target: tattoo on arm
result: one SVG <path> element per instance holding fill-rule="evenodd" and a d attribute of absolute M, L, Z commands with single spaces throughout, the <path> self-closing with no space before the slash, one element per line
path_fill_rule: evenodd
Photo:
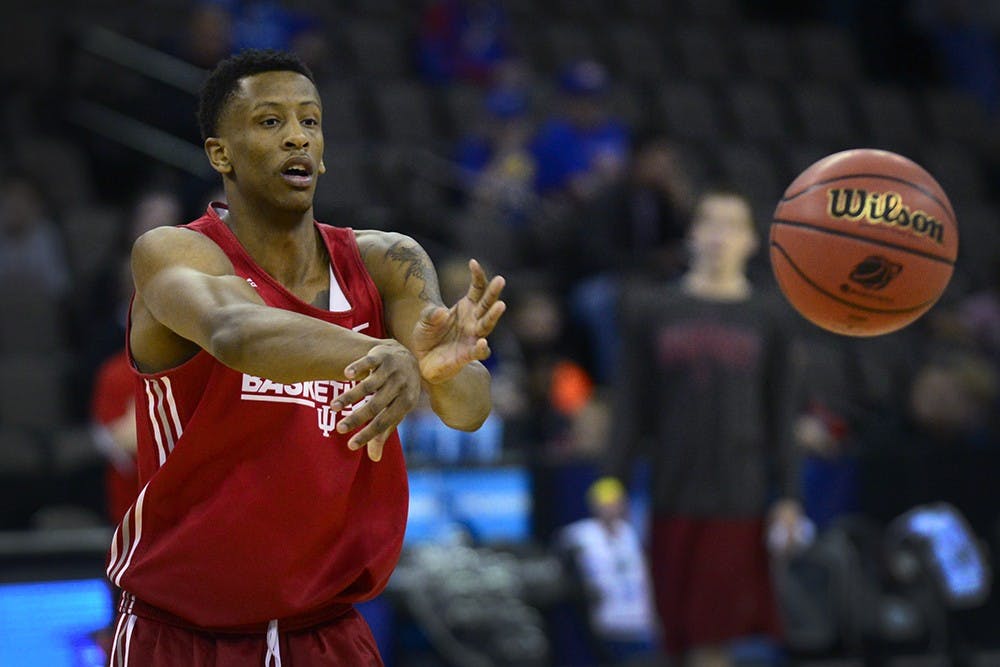
<path fill-rule="evenodd" d="M 441 303 L 440 290 L 436 272 L 417 247 L 410 242 L 400 240 L 392 244 L 385 252 L 385 258 L 404 265 L 404 285 L 412 277 L 423 282 L 419 297 L 423 300 L 437 303 Z"/>

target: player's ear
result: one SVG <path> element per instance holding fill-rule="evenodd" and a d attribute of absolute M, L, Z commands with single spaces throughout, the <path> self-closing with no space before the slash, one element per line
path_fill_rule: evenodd
<path fill-rule="evenodd" d="M 221 139 L 213 137 L 209 137 L 205 142 L 204 147 L 206 154 L 213 169 L 221 174 L 227 174 L 231 172 L 232 166 L 228 154 L 227 147 Z"/>
<path fill-rule="evenodd" d="M 321 159 L 319 166 L 319 174 L 324 174 L 326 171 L 325 162 Z"/>

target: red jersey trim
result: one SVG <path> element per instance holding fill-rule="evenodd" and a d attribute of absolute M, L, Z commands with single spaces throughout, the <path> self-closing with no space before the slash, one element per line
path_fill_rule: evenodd
<path fill-rule="evenodd" d="M 147 405 L 150 420 L 157 449 L 158 461 L 161 467 L 183 433 L 183 429 L 174 396 L 170 379 L 166 375 L 159 378 L 144 378 L 145 392 L 148 400 Z"/>
<path fill-rule="evenodd" d="M 116 586 L 121 587 L 121 578 L 131 563 L 142 536 L 142 509 L 148 483 L 143 488 L 136 501 L 127 513 L 117 528 L 113 537 L 110 557 L 107 572 L 109 578 Z M 121 540 L 121 552 L 117 549 Z"/>

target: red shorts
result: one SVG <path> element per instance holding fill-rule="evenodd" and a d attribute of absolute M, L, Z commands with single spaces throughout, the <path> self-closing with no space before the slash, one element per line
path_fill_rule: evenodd
<path fill-rule="evenodd" d="M 780 637 L 780 622 L 771 581 L 768 556 L 764 546 L 763 521 L 759 519 L 718 520 L 661 516 L 652 518 L 650 539 L 651 547 L 651 567 L 656 605 L 663 626 L 665 646 L 671 654 L 679 655 L 693 648 L 723 644 L 733 639 L 753 635 Z"/>
<path fill-rule="evenodd" d="M 361 615 L 353 609 L 322 625 L 302 630 L 279 631 L 271 635 L 266 631 L 256 634 L 221 634 L 199 631 L 124 612 L 118 615 L 110 657 L 110 667 L 309 667 L 333 666 L 382 667 L 383 663 L 368 625 Z"/>

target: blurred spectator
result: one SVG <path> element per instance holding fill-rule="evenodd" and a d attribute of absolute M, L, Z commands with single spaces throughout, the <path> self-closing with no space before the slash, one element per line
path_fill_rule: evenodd
<path fill-rule="evenodd" d="M 139 194 L 131 207 L 128 226 L 123 228 L 113 260 L 95 277 L 84 312 L 83 352 L 80 359 L 84 381 L 90 392 L 90 407 L 89 420 L 94 441 L 107 460 L 104 476 L 105 504 L 110 525 L 117 525 L 134 500 L 139 490 L 135 454 L 135 409 L 130 361 L 126 353 L 126 325 L 133 289 L 129 255 L 132 245 L 139 236 L 155 227 L 179 224 L 184 221 L 184 211 L 178 196 L 168 189 L 152 188 Z"/>
<path fill-rule="evenodd" d="M 798 470 L 788 432 L 785 322 L 772 297 L 753 288 L 746 277 L 746 266 L 758 245 L 751 208 L 746 198 L 726 190 L 709 190 L 697 200 L 689 230 L 691 265 L 678 284 L 662 284 L 626 293 L 622 308 L 621 352 L 616 374 L 610 469 L 621 479 L 628 479 L 633 457 L 642 451 L 649 457 L 651 477 L 651 561 L 656 601 L 667 651 L 697 666 L 729 664 L 727 643 L 748 635 L 779 636 L 780 630 L 764 540 L 779 554 L 795 547 L 803 522 L 799 495 Z"/>
<path fill-rule="evenodd" d="M 425 9 L 422 16 L 418 47 L 419 68 L 425 79 L 434 83 L 464 82 L 482 84 L 494 82 L 499 67 L 512 56 L 508 40 L 508 22 L 503 4 L 498 0 L 434 0 Z"/>
<path fill-rule="evenodd" d="M 457 219 L 455 233 L 457 245 L 468 253 L 506 270 L 518 266 L 525 254 L 522 246 L 528 242 L 523 229 L 528 223 L 538 204 L 533 188 L 536 171 L 535 161 L 529 150 L 532 128 L 527 94 L 518 89 L 496 88 L 485 96 L 481 130 L 462 139 L 456 149 L 456 161 L 461 169 L 461 179 L 465 194 L 463 208 Z"/>
<path fill-rule="evenodd" d="M 958 302 L 956 309 L 957 321 L 967 337 L 969 344 L 989 358 L 996 368 L 1000 369 L 1000 256 L 992 261 L 992 282 L 967 295 Z"/>
<path fill-rule="evenodd" d="M 275 0 L 194 0 L 184 34 L 174 50 L 179 57 L 203 69 L 211 69 L 221 60 L 232 53 L 251 48 L 291 50 L 310 57 L 311 62 L 324 66 L 323 57 L 329 53 L 326 39 L 315 20 L 309 15 L 291 10 L 282 2 Z"/>
<path fill-rule="evenodd" d="M 318 81 L 323 81 L 338 73 L 335 68 L 337 62 L 333 56 L 333 49 L 328 36 L 329 32 L 319 21 L 310 19 L 304 22 L 301 28 L 292 36 L 290 50 L 299 56 L 308 66 Z"/>
<path fill-rule="evenodd" d="M 511 331 L 520 344 L 525 372 L 520 398 L 525 407 L 524 418 L 519 421 L 518 439 L 531 446 L 527 451 L 537 456 L 543 454 L 542 444 L 558 448 L 566 446 L 570 433 L 572 415 L 561 411 L 553 402 L 554 393 L 553 388 L 557 369 L 565 362 L 572 360 L 573 354 L 564 344 L 566 320 L 560 299 L 545 277 L 524 275 L 519 282 L 508 287 L 506 299 L 509 311 L 506 319 Z"/>
<path fill-rule="evenodd" d="M 57 227 L 49 217 L 41 193 L 28 176 L 17 173 L 10 173 L 4 176 L 0 191 L 0 277 L 9 284 L 31 285 L 42 289 L 54 298 L 64 298 L 69 288 L 69 270 L 61 238 Z"/>
<path fill-rule="evenodd" d="M 682 158 L 668 138 L 654 134 L 637 141 L 628 164 L 626 177 L 612 186 L 580 210 L 578 215 L 579 267 L 584 276 L 588 276 L 611 272 L 622 274 L 642 273 L 663 278 L 676 277 L 684 269 L 686 257 L 684 244 L 694 196 L 694 185 L 687 172 Z"/>
<path fill-rule="evenodd" d="M 558 549 L 567 555 L 572 569 L 578 573 L 589 599 L 590 628 L 600 642 L 598 649 L 603 659 L 615 665 L 630 665 L 651 658 L 655 649 L 656 624 L 647 564 L 638 533 L 628 519 L 628 504 L 624 486 L 614 478 L 603 478 L 593 483 L 588 490 L 587 499 L 592 516 L 569 524 L 560 531 L 557 540 Z"/>
<path fill-rule="evenodd" d="M 656 136 L 646 139 L 636 146 L 629 165 L 627 177 L 581 208 L 574 216 L 574 240 L 568 250 L 573 256 L 572 267 L 583 278 L 570 287 L 569 302 L 572 321 L 580 326 L 588 354 L 589 366 L 599 383 L 610 382 L 617 348 L 618 326 L 616 314 L 620 292 L 629 281 L 638 278 L 675 278 L 682 269 L 686 258 L 684 241 L 693 198 L 693 187 L 675 150 L 665 138 Z"/>
<path fill-rule="evenodd" d="M 531 201 L 531 189 L 536 170 L 533 158 L 527 150 L 533 130 L 529 114 L 529 101 L 526 93 L 518 89 L 501 88 L 494 88 L 485 98 L 482 130 L 461 140 L 456 151 L 456 160 L 461 168 L 466 187 L 475 205 L 499 210 L 498 214 L 514 223 L 520 222 L 526 206 Z"/>
<path fill-rule="evenodd" d="M 921 367 L 914 379 L 910 395 L 910 410 L 916 426 L 926 437 L 943 442 L 963 440 L 973 445 L 983 444 L 992 445 L 996 443 L 984 443 L 982 439 L 988 437 L 988 428 L 992 410 L 997 394 L 997 377 L 993 368 L 982 358 L 966 353 L 952 353 L 942 360 L 930 360 Z"/>
<path fill-rule="evenodd" d="M 919 504 L 948 501 L 967 516 L 974 529 L 982 536 L 992 530 L 999 515 L 991 481 L 1000 462 L 1000 444 L 994 427 L 999 378 L 996 369 L 980 355 L 959 348 L 938 345 L 926 351 L 906 393 L 908 404 L 905 410 L 881 428 L 866 432 L 861 467 L 862 510 L 872 517 L 886 522 Z"/>
<path fill-rule="evenodd" d="M 191 8 L 186 26 L 186 30 L 180 38 L 180 43 L 176 49 L 177 55 L 192 64 L 205 69 L 211 69 L 222 59 L 231 53 L 234 44 L 233 27 L 233 18 L 228 8 L 219 3 L 196 0 Z"/>
<path fill-rule="evenodd" d="M 152 228 L 180 224 L 185 220 L 184 209 L 179 197 L 171 190 L 160 188 L 151 188 L 139 194 L 134 201 L 130 210 L 128 225 L 123 229 L 113 260 L 95 277 L 84 312 L 86 317 L 84 324 L 84 369 L 88 377 L 95 377 L 99 366 L 109 357 L 118 354 L 125 342 L 126 324 L 133 288 L 129 255 L 133 244 L 138 237 Z"/>
<path fill-rule="evenodd" d="M 225 3 L 210 0 L 191 0 L 188 16 L 182 30 L 164 35 L 163 50 L 203 70 L 209 70 L 235 50 L 234 19 L 232 8 Z M 129 99 L 122 104 L 137 118 L 188 142 L 201 146 L 201 141 L 196 119 L 196 100 L 190 91 L 152 81 L 140 91 L 130 91 Z M 122 169 L 143 173 L 149 168 L 147 164 L 136 161 L 133 167 L 115 166 L 115 173 Z M 108 189 L 121 185 L 116 179 Z"/>
<path fill-rule="evenodd" d="M 290 10 L 279 0 L 220 0 L 225 4 L 229 5 L 234 18 L 233 28 L 234 52 L 252 48 L 263 49 L 287 50 L 291 48 L 295 36 L 310 25 L 310 19 L 306 15 Z"/>
<path fill-rule="evenodd" d="M 532 150 L 538 165 L 535 187 L 541 195 L 567 195 L 578 201 L 588 201 L 624 174 L 630 143 L 629 130 L 622 120 L 612 115 L 607 106 L 610 83 L 609 74 L 603 65 L 590 59 L 572 63 L 564 69 L 558 79 L 564 107 L 541 126 L 532 144 Z"/>
<path fill-rule="evenodd" d="M 139 483 L 136 459 L 136 431 L 133 377 L 128 356 L 124 349 L 106 360 L 98 370 L 91 399 L 91 430 L 95 442 L 108 461 L 105 474 L 105 496 L 108 520 L 112 526 L 117 526 L 138 495 Z"/>
<path fill-rule="evenodd" d="M 857 466 L 857 430 L 862 424 L 861 388 L 856 374 L 858 352 L 854 340 L 814 328 L 794 342 L 792 354 L 794 367 L 796 413 L 791 434 L 801 457 L 802 497 L 805 513 L 820 531 L 835 519 L 858 511 Z"/>

